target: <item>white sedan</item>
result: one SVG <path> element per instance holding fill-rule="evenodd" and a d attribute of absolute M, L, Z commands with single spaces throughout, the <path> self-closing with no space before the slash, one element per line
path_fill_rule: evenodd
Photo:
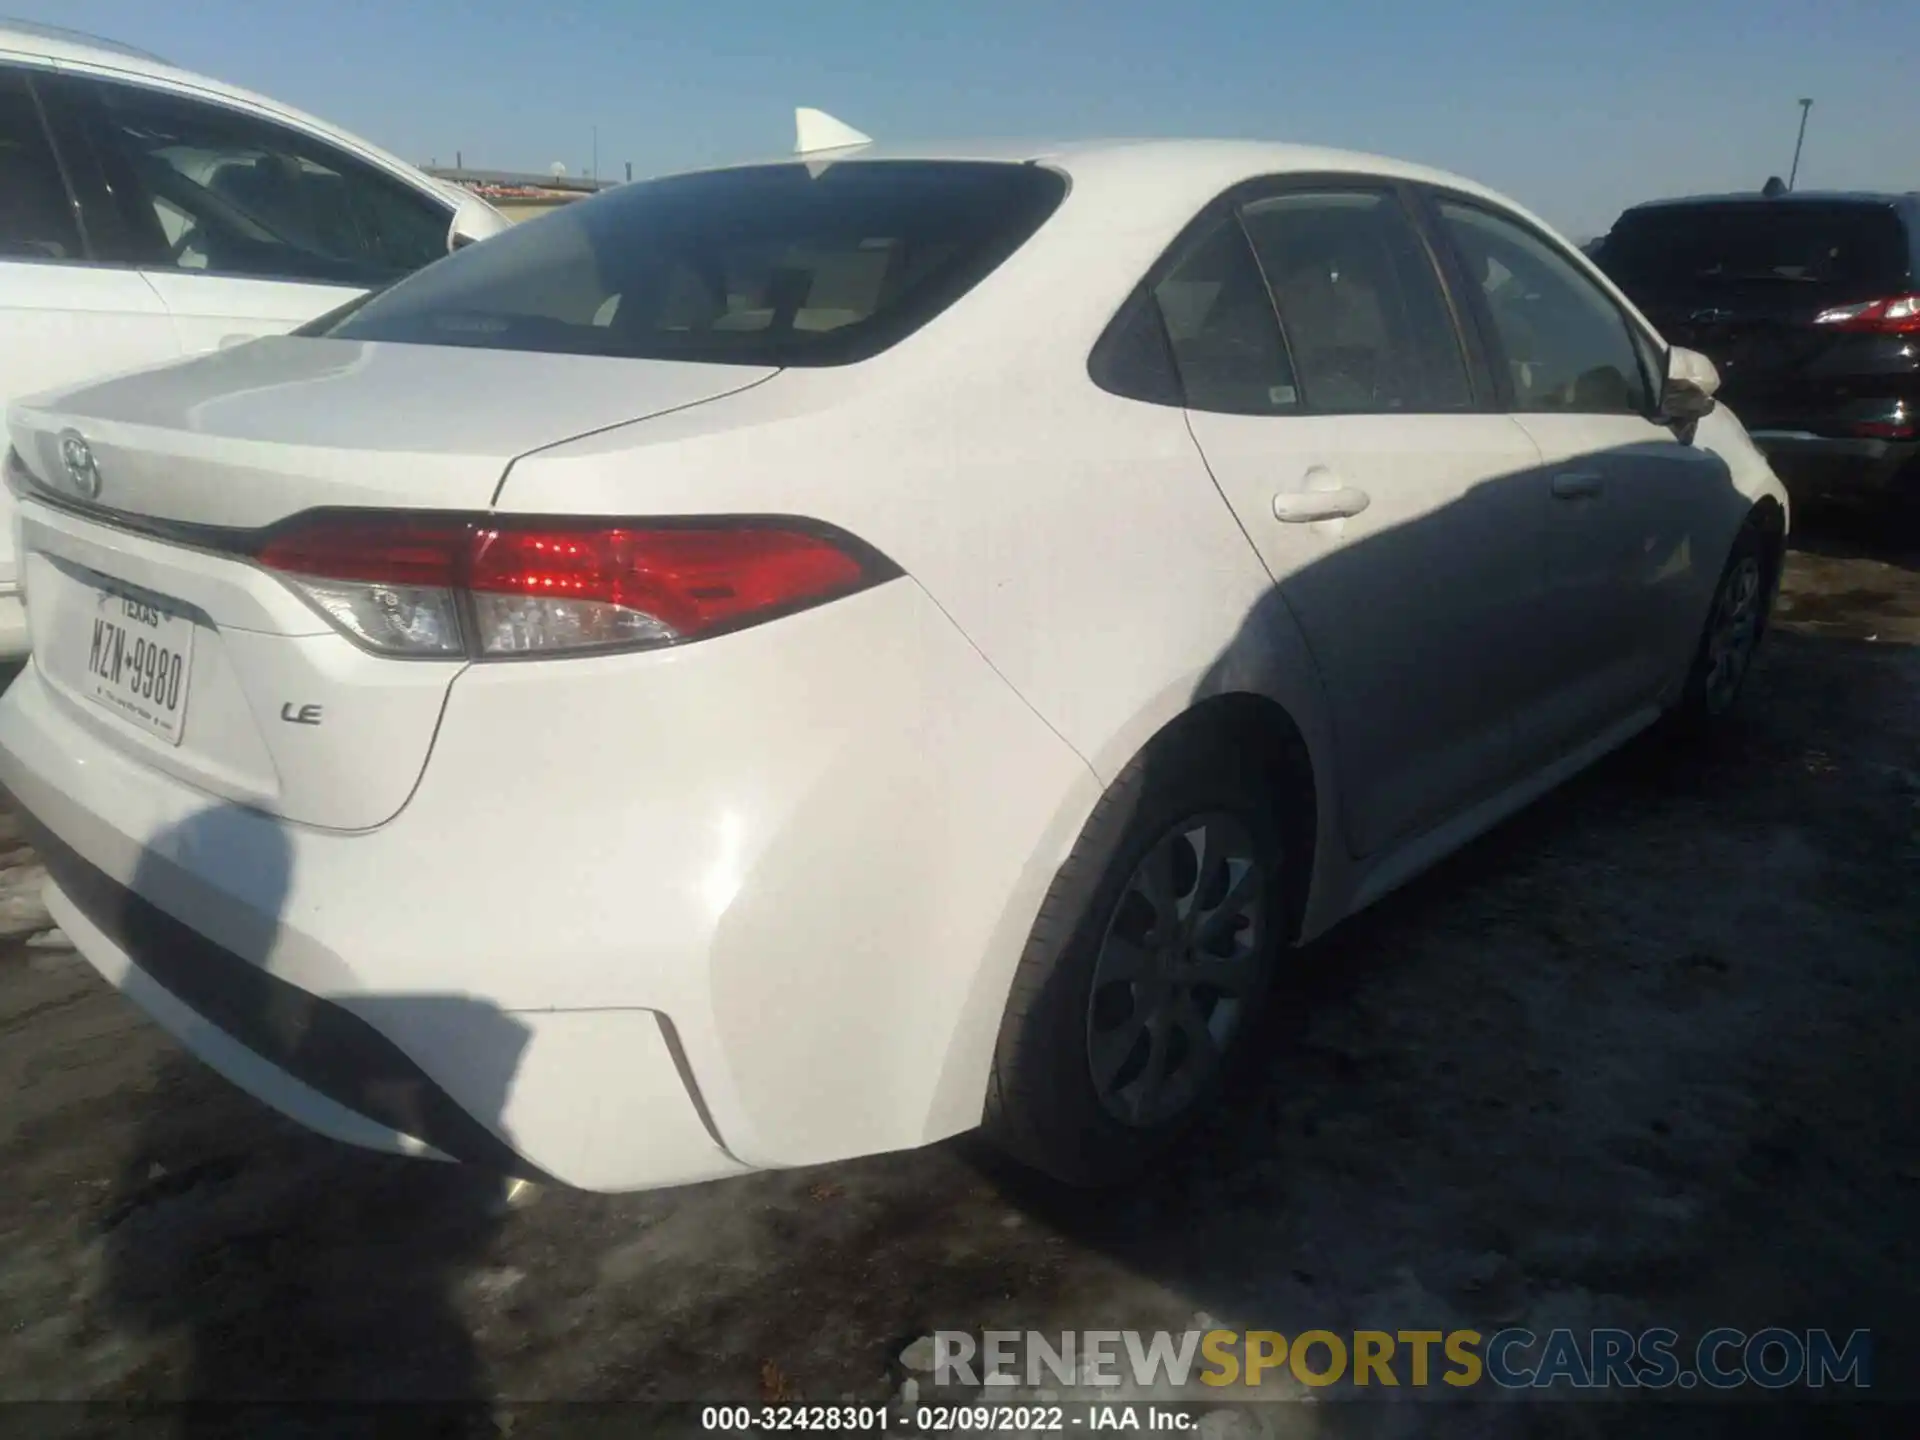
<path fill-rule="evenodd" d="M 919 1145 L 979 1126 L 1038 1168 L 1087 1184 L 1136 1172 L 1211 1102 L 1288 947 L 1328 929 L 1663 716 L 1709 727 L 1733 702 L 1765 625 L 1779 573 L 1788 503 L 1697 355 L 1669 346 L 1577 250 L 1519 207 L 1466 180 L 1381 158 L 1261 143 L 1170 142 L 943 152 L 864 145 L 625 186 L 456 254 L 314 328 L 17 405 L 9 426 L 35 659 L 0 704 L 0 778 L 38 827 L 56 919 L 100 971 L 210 1064 L 279 1109 L 338 1139 L 607 1191 L 652 1187 Z"/>

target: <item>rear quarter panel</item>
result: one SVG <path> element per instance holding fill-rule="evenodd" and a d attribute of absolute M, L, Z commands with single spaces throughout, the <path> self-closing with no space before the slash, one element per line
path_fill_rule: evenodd
<path fill-rule="evenodd" d="M 1295 718 L 1314 760 L 1323 817 L 1337 810 L 1319 679 L 1267 572 L 1209 475 L 1181 410 L 1117 398 L 1095 387 L 1086 370 L 1093 344 L 1126 295 L 1196 209 L 1243 175 L 1226 170 L 1157 188 L 1130 169 L 1073 174 L 1073 193 L 1035 239 L 946 314 L 875 360 L 842 369 L 791 369 L 752 391 L 528 455 L 512 465 L 497 501 L 503 510 L 648 514 L 800 513 L 840 525 L 881 549 L 913 576 L 1008 684 L 1107 783 L 1168 723 L 1207 696 L 1243 690 L 1275 699 Z M 1318 866 L 1308 926 L 1317 929 L 1333 886 Z M 1329 822 L 1319 852 L 1331 860 L 1345 849 Z"/>
<path fill-rule="evenodd" d="M 926 715 L 912 752 L 925 767 L 938 752 L 970 757 L 965 787 L 993 811 L 1021 816 L 1019 834 L 973 821 L 960 832 L 947 790 L 905 764 L 885 789 L 894 818 L 826 807 L 800 828 L 819 837 L 805 875 L 844 874 L 831 893 L 779 883 L 744 891 L 717 929 L 715 995 L 723 1016 L 735 993 L 763 1007 L 772 992 L 726 978 L 758 973 L 761 952 L 796 927 L 834 929 L 849 961 L 875 944 L 827 920 L 870 890 L 862 857 L 887 832 L 894 901 L 868 915 L 876 935 L 979 935 L 969 955 L 938 947 L 971 974 L 958 992 L 946 967 L 927 964 L 891 980 L 886 1013 L 941 1018 L 888 1086 L 926 1099 L 918 1140 L 976 1125 L 1006 995 L 1042 898 L 1105 786 L 1161 728 L 1207 695 L 1245 689 L 1274 697 L 1293 713 L 1316 756 L 1328 754 L 1316 677 L 1260 562 L 1211 482 L 1180 411 L 1125 402 L 1083 384 L 1038 383 L 1032 372 L 979 366 L 933 385 L 906 378 L 848 387 L 843 376 L 790 371 L 751 391 L 517 461 L 499 499 L 505 511 L 659 514 L 797 513 L 845 527 L 898 562 L 1017 699 L 1091 768 L 1091 776 L 1048 775 L 959 739 L 929 749 L 950 718 Z M 995 874 L 1011 858 L 1016 876 L 990 914 L 956 916 L 922 872 Z M 824 1122 L 797 1102 L 752 1127 L 757 1136 L 806 1133 Z M 767 1069 L 786 1047 L 763 1045 L 742 1090 L 778 1095 Z M 1037 777 L 1056 787 L 1045 797 L 1024 793 Z M 1328 820 L 1321 853 L 1341 851 Z"/>

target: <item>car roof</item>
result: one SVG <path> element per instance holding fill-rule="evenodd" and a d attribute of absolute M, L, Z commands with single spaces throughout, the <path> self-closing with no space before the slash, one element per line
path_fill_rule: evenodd
<path fill-rule="evenodd" d="M 731 169 L 759 165 L 805 163 L 811 165 L 900 161 L 973 161 L 1038 164 L 1064 172 L 1071 182 L 1098 181 L 1102 188 L 1131 190 L 1192 211 L 1232 185 L 1257 178 L 1289 174 L 1382 177 L 1434 185 L 1486 199 L 1552 230 L 1517 202 L 1467 178 L 1435 168 L 1368 153 L 1310 145 L 1250 140 L 1190 138 L 1110 138 L 1074 140 L 1001 140 L 926 142 L 879 142 L 805 154 L 781 153 L 708 169 Z"/>
<path fill-rule="evenodd" d="M 1148 174 L 1158 169 L 1170 177 L 1194 167 L 1242 172 L 1248 177 L 1276 173 L 1353 173 L 1423 180 L 1473 191 L 1483 188 L 1474 182 L 1438 170 L 1382 156 L 1334 148 L 1269 141 L 1198 138 L 1115 137 L 1071 140 L 1042 138 L 911 142 L 875 142 L 828 151 L 766 155 L 740 164 L 900 161 L 977 161 L 1048 164 L 1067 171 L 1098 166 L 1126 165 Z"/>
<path fill-rule="evenodd" d="M 163 72 L 172 69 L 162 57 L 134 46 L 60 26 L 0 17 L 0 50 L 24 53 L 60 61 L 103 64 L 125 69 L 128 60 L 140 61 Z"/>
<path fill-rule="evenodd" d="M 335 125 L 268 97 L 174 65 L 138 48 L 56 27 L 0 19 L 0 58 L 34 60 L 82 67 L 135 79 L 171 83 L 287 118 L 364 151 L 377 149 Z M 387 157 L 411 170 L 416 168 L 394 157 Z"/>
<path fill-rule="evenodd" d="M 1661 209 L 1727 205 L 1786 206 L 1813 204 L 1847 204 L 1897 207 L 1912 204 L 1916 196 L 1911 192 L 1835 191 L 1793 191 L 1771 196 L 1756 192 L 1738 192 L 1657 199 L 1630 206 L 1625 214 Z"/>

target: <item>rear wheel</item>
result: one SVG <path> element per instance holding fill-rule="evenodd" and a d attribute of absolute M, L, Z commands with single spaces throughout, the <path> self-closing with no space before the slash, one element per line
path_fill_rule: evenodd
<path fill-rule="evenodd" d="M 1101 802 L 1048 895 L 1017 972 L 997 1049 L 984 1128 L 991 1137 L 1024 1162 L 1070 1184 L 1096 1184 L 1123 1179 L 1141 1169 L 1206 1111 L 1258 1016 L 1286 920 L 1275 776 L 1230 740 L 1200 725 L 1165 738 L 1132 764 Z"/>

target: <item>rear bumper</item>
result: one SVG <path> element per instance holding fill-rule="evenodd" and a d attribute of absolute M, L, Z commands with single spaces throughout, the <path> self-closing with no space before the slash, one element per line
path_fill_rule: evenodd
<path fill-rule="evenodd" d="M 1750 432 L 1755 445 L 1763 451 L 1784 483 L 1806 495 L 1871 497 L 1897 488 L 1920 487 L 1920 441 L 1827 437 L 1799 431 L 1758 429 Z"/>
<path fill-rule="evenodd" d="M 432 1154 L 530 1178 L 545 1177 L 462 1107 L 386 1037 L 345 1008 L 309 994 L 212 942 L 113 879 L 27 815 L 24 829 L 48 870 L 55 916 L 114 984 L 144 1004 L 168 1030 L 209 1063 L 317 1131 L 371 1148 Z"/>
<path fill-rule="evenodd" d="M 92 965 L 217 1070 L 310 1127 L 358 1145 L 454 1158 L 595 1190 L 641 1189 L 917 1145 L 977 1124 L 1008 984 L 1042 896 L 1100 790 L 1089 769 L 1008 688 L 915 584 L 903 580 L 802 615 L 675 652 L 471 668 L 456 681 L 418 790 L 393 821 L 352 834 L 299 826 L 209 796 L 101 736 L 31 664 L 0 701 L 0 781 L 45 831 L 55 915 Z"/>
<path fill-rule="evenodd" d="M 316 996 L 211 941 L 105 874 L 40 824 L 28 820 L 28 833 L 49 871 L 52 915 L 95 968 L 197 1057 L 258 1098 L 319 1133 L 362 1148 L 462 1162 L 502 1174 L 592 1188 L 625 1188 L 637 1178 L 627 1169 L 600 1160 L 610 1139 L 645 1137 L 648 1185 L 686 1183 L 745 1171 L 712 1137 L 686 1088 L 663 1020 L 650 1011 L 509 1014 L 476 997 L 383 995 L 331 1000 Z M 393 1036 L 437 1059 L 435 1078 Z"/>

